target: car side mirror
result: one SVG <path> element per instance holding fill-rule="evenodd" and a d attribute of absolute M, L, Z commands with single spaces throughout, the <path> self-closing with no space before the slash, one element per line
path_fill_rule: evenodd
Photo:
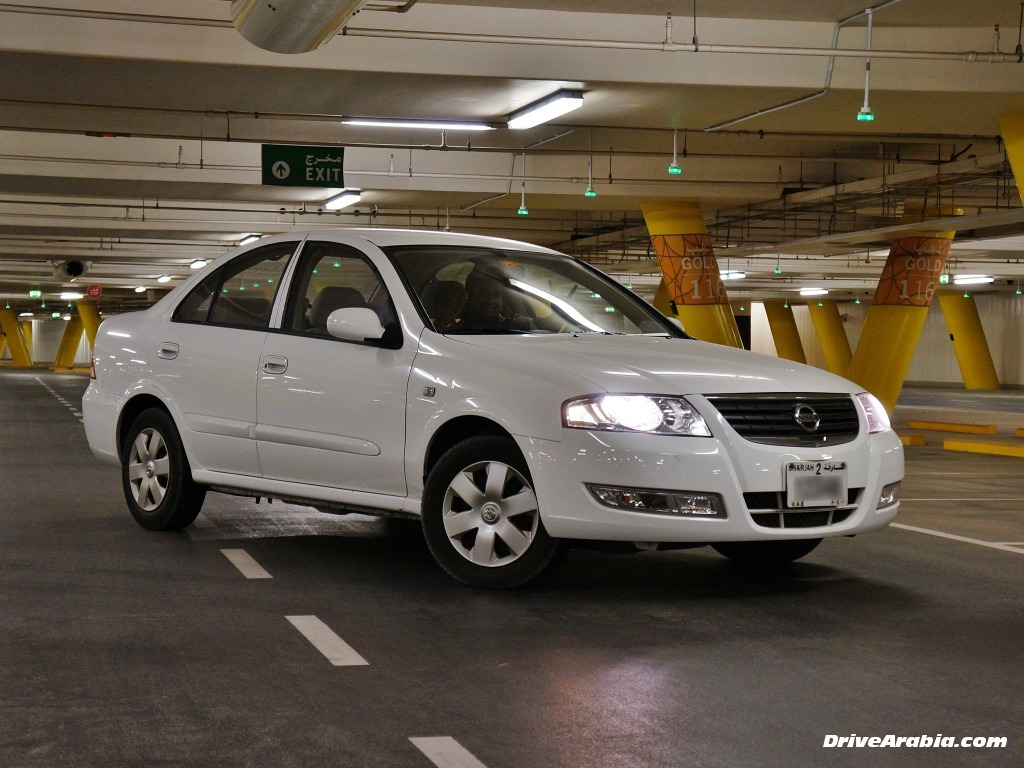
<path fill-rule="evenodd" d="M 329 334 L 334 337 L 345 340 L 362 342 L 369 341 L 379 341 L 383 336 L 385 331 L 375 311 L 367 308 L 343 308 L 332 311 L 327 319 L 326 327 Z"/>

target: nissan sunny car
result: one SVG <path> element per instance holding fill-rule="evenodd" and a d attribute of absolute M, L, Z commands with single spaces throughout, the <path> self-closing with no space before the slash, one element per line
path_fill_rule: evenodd
<path fill-rule="evenodd" d="M 92 379 L 83 402 L 87 438 L 96 456 L 120 466 L 126 503 L 139 524 L 153 530 L 179 530 L 194 522 L 209 491 L 279 499 L 337 513 L 352 512 L 420 517 L 429 549 L 446 573 L 470 585 L 504 588 L 528 584 L 552 570 L 569 545 L 664 549 L 708 545 L 738 562 L 783 563 L 803 557 L 826 537 L 849 536 L 883 528 L 896 516 L 904 454 L 879 401 L 848 381 L 804 365 L 699 341 L 611 279 L 576 259 L 527 243 L 450 233 L 364 229 L 271 236 L 225 255 L 144 311 L 107 318 L 97 332 Z"/>

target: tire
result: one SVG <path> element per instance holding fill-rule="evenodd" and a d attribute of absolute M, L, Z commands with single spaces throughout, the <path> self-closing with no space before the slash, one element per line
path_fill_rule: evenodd
<path fill-rule="evenodd" d="M 190 525 L 197 517 L 205 499 L 206 489 L 194 483 L 178 430 L 170 416 L 162 409 L 152 408 L 142 412 L 131 425 L 122 452 L 122 483 L 126 502 L 133 517 L 142 527 L 149 530 L 170 531 L 180 530 Z"/>
<path fill-rule="evenodd" d="M 786 564 L 799 559 L 810 553 L 822 542 L 821 538 L 792 540 L 727 542 L 715 543 L 711 545 L 718 553 L 740 564 L 759 566 L 773 566 Z"/>
<path fill-rule="evenodd" d="M 526 461 L 512 439 L 498 436 L 479 436 L 458 443 L 446 452 L 430 471 L 425 485 L 422 509 L 422 525 L 427 544 L 436 561 L 453 578 L 469 586 L 510 590 L 537 581 L 557 566 L 567 550 L 566 542 L 550 537 L 544 528 Z"/>

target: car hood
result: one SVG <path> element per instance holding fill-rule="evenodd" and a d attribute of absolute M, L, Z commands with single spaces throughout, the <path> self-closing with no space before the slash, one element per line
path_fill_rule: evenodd
<path fill-rule="evenodd" d="M 695 340 L 654 336 L 591 334 L 522 335 L 461 335 L 448 337 L 465 344 L 490 350 L 508 359 L 528 360 L 535 365 L 548 366 L 586 379 L 603 391 L 657 394 L 712 394 L 781 392 L 856 393 L 863 389 L 842 378 L 806 365 L 730 347 Z"/>

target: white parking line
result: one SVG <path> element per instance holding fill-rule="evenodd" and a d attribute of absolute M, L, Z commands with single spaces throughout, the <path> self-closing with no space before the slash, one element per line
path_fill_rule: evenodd
<path fill-rule="evenodd" d="M 288 620 L 318 650 L 335 666 L 345 666 L 368 665 L 367 661 L 339 637 L 325 624 L 315 616 L 287 616 Z"/>
<path fill-rule="evenodd" d="M 221 551 L 238 569 L 247 579 L 269 579 L 273 578 L 270 573 L 264 569 L 243 549 L 221 549 Z"/>
<path fill-rule="evenodd" d="M 439 768 L 486 768 L 486 766 L 477 759 L 454 739 L 450 737 L 416 737 L 409 740 Z"/>
<path fill-rule="evenodd" d="M 1008 552 L 1012 552 L 1018 554 L 1024 554 L 1022 550 L 1006 544 L 997 542 L 990 542 L 928 529 L 896 523 L 892 523 L 891 527 L 922 533 L 948 539 L 964 542 Z"/>

